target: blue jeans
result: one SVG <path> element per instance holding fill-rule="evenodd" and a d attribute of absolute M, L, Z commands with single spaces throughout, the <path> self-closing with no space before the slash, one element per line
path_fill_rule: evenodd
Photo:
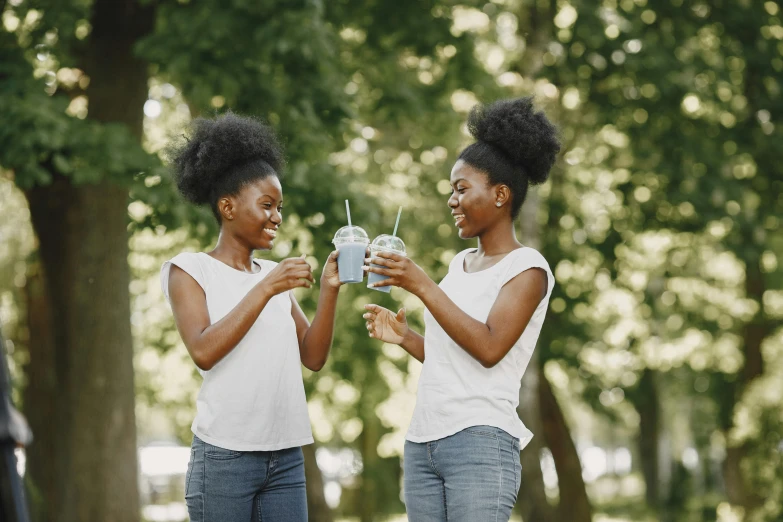
<path fill-rule="evenodd" d="M 489 426 L 473 426 L 446 438 L 424 443 L 405 442 L 404 457 L 404 498 L 410 522 L 493 522 L 508 521 L 520 487 L 521 471 L 519 441 L 501 429 Z"/>
<path fill-rule="evenodd" d="M 186 479 L 185 498 L 191 522 L 308 522 L 303 452 L 299 447 L 275 451 L 242 452 L 223 449 L 209 444 L 194 436 Z"/>

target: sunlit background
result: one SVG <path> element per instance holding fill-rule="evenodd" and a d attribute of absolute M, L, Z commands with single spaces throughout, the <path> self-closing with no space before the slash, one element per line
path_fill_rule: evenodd
<path fill-rule="evenodd" d="M 18 456 L 36 521 L 55 520 L 59 482 L 72 476 L 125 474 L 138 484 L 141 520 L 185 521 L 184 484 L 199 376 L 180 340 L 158 282 L 161 263 L 182 251 L 210 249 L 217 235 L 210 213 L 187 208 L 174 193 L 161 160 L 165 146 L 193 118 L 232 110 L 265 118 L 282 134 L 287 147 L 285 222 L 269 260 L 305 254 L 318 275 L 333 234 L 345 221 L 343 199 L 350 199 L 353 220 L 372 235 L 391 232 L 397 207 L 403 205 L 399 234 L 413 259 L 438 281 L 457 252 L 472 245 L 457 238 L 446 204 L 450 166 L 469 139 L 464 120 L 475 103 L 531 94 L 561 130 L 562 154 L 547 183 L 532 190 L 517 228 L 521 241 L 544 252 L 558 280 L 536 354 L 522 383 L 519 414 L 537 435 L 522 454 L 523 478 L 515 521 L 774 521 L 783 518 L 783 269 L 779 259 L 783 250 L 783 174 L 778 123 L 782 115 L 783 29 L 779 1 L 619 0 L 496 0 L 480 2 L 338 0 L 327 2 L 126 1 L 128 12 L 116 13 L 111 0 L 0 0 L 0 314 L 14 382 L 14 398 L 31 421 L 37 440 Z M 320 489 L 309 500 L 311 521 L 403 521 L 401 457 L 421 366 L 399 347 L 368 339 L 361 316 L 364 303 L 406 308 L 413 327 L 422 329 L 420 301 L 397 288 L 388 296 L 352 284 L 341 291 L 334 347 L 328 365 L 318 374 L 303 370 L 316 445 L 306 448 L 309 487 Z M 54 405 L 70 418 L 82 411 L 48 379 L 71 371 L 51 353 L 91 358 L 104 348 L 76 338 L 50 352 L 38 348 L 48 306 L 59 307 L 80 325 L 128 300 L 132 358 L 137 450 L 101 462 L 114 440 L 52 429 Z M 109 255 L 100 242 L 129 234 L 128 275 L 109 276 L 111 300 L 78 306 L 44 293 L 52 281 L 78 292 L 80 281 L 46 267 Z M 106 506 L 100 499 L 129 490 L 79 481 L 81 506 Z M 99 228 L 112 207 L 91 202 L 127 200 L 127 227 Z M 87 456 L 85 468 L 56 467 L 50 457 L 65 450 Z M 297 293 L 306 313 L 312 317 L 318 290 Z M 110 411 L 86 428 L 97 433 L 117 420 Z M 119 196 L 106 188 L 105 180 L 124 187 Z"/>

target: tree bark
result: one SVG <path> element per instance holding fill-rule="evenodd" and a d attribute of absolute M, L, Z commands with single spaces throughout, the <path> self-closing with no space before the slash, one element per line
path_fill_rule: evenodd
<path fill-rule="evenodd" d="M 658 510 L 660 506 L 659 475 L 658 471 L 659 461 L 659 453 L 658 449 L 660 425 L 660 406 L 654 379 L 654 372 L 649 369 L 645 369 L 640 380 L 637 399 L 634 401 L 640 417 L 640 428 L 638 442 L 638 446 L 641 463 L 642 471 L 646 486 L 645 497 L 647 504 L 651 509 Z"/>
<path fill-rule="evenodd" d="M 46 500 L 47 521 L 137 521 L 139 516 L 133 376 L 133 363 L 128 286 L 129 277 L 126 223 L 127 193 L 122 189 L 105 183 L 77 188 L 61 177 L 52 186 L 35 188 L 27 193 L 33 225 L 39 240 L 42 272 L 41 284 L 33 282 L 30 316 L 31 335 L 30 384 L 26 405 L 37 441 L 30 447 L 30 475 Z"/>
<path fill-rule="evenodd" d="M 520 417 L 525 424 L 535 435 L 526 448 L 521 452 L 522 478 L 518 499 L 517 511 L 522 517 L 523 521 L 554 522 L 556 513 L 554 508 L 548 503 L 540 460 L 544 444 L 540 407 L 539 381 L 541 374 L 539 348 L 534 351 L 521 383 L 518 408 Z M 520 226 L 522 243 L 536 249 L 540 248 L 540 232 L 536 217 L 539 210 L 540 200 L 536 191 L 530 191 L 521 212 Z"/>
<path fill-rule="evenodd" d="M 522 380 L 519 411 L 520 417 L 526 425 L 535 435 L 526 448 L 521 451 L 522 479 L 518 498 L 517 511 L 525 522 L 556 522 L 556 511 L 549 503 L 546 495 L 540 459 L 544 446 L 544 433 L 541 420 L 539 384 L 541 377 L 537 350 L 533 356 Z"/>
<path fill-rule="evenodd" d="M 772 331 L 771 323 L 765 319 L 763 312 L 759 312 L 758 317 L 746 325 L 743 330 L 743 343 L 745 362 L 738 385 L 733 396 L 728 398 L 732 401 L 728 408 L 729 412 L 725 417 L 729 424 L 724 428 L 727 432 L 733 424 L 733 413 L 736 403 L 741 397 L 750 382 L 763 374 L 764 364 L 761 348 L 764 339 L 770 335 Z M 728 446 L 726 456 L 722 467 L 727 496 L 730 502 L 752 510 L 764 501 L 752 491 L 745 477 L 742 467 L 742 462 L 747 452 L 747 446 Z M 747 297 L 761 304 L 766 287 L 764 276 L 760 268 L 760 259 L 755 255 L 746 260 L 745 292 Z"/>
<path fill-rule="evenodd" d="M 557 520 L 573 522 L 591 522 L 591 508 L 587 495 L 580 462 L 576 448 L 571 438 L 562 412 L 550 385 L 543 372 L 541 372 L 539 382 L 540 408 L 544 433 L 547 445 L 552 453 L 555 463 L 559 482 L 560 498 Z"/>
<path fill-rule="evenodd" d="M 128 191 L 113 179 L 90 185 L 74 185 L 70 178 L 54 175 L 53 183 L 28 190 L 26 195 L 39 245 L 40 272 L 29 281 L 30 362 L 27 368 L 30 385 L 26 393 L 25 407 L 37 440 L 29 449 L 29 477 L 45 505 L 38 519 L 53 522 L 137 522 L 140 514 L 139 505 L 133 371 L 133 356 L 130 317 L 127 216 Z M 146 65 L 133 56 L 132 45 L 153 27 L 153 7 L 141 7 L 133 0 L 97 0 L 93 7 L 92 34 L 81 52 L 81 66 L 92 79 L 88 91 L 90 120 L 124 124 L 141 139 L 148 76 Z"/>
<path fill-rule="evenodd" d="M 303 446 L 303 450 L 305 461 L 305 469 L 307 488 L 308 522 L 333 522 L 333 518 L 331 510 L 325 500 L 323 478 L 316 460 L 316 448 L 315 444 Z"/>

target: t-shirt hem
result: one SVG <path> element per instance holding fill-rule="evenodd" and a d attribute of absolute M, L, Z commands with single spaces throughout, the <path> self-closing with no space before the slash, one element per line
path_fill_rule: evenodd
<path fill-rule="evenodd" d="M 197 437 L 208 444 L 221 448 L 233 451 L 273 451 L 297 447 L 315 443 L 312 436 L 299 439 L 278 442 L 266 444 L 252 444 L 221 441 L 221 440 L 200 433 L 196 430 L 191 430 Z"/>
<path fill-rule="evenodd" d="M 524 448 L 530 441 L 534 434 L 528 430 L 524 431 L 521 436 L 515 435 L 509 426 L 504 426 L 497 422 L 491 421 L 476 421 L 471 423 L 455 425 L 449 429 L 425 435 L 420 435 L 412 434 L 409 430 L 406 436 L 406 440 L 415 443 L 424 443 L 439 440 L 451 436 L 464 430 L 472 427 L 485 425 L 494 427 L 506 431 L 510 435 L 520 441 L 520 449 Z"/>

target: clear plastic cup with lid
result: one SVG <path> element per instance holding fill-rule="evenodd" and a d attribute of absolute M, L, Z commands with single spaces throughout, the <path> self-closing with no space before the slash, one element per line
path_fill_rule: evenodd
<path fill-rule="evenodd" d="M 406 256 L 406 248 L 404 242 L 398 237 L 393 235 L 383 234 L 376 237 L 370 245 L 370 254 L 373 256 L 380 252 L 386 252 Z M 388 279 L 388 276 L 382 275 L 370 271 L 368 278 L 368 288 L 384 292 L 389 293 L 391 286 L 372 286 L 372 284 Z M 382 266 L 375 264 L 371 264 L 372 267 L 383 268 Z"/>
<path fill-rule="evenodd" d="M 340 282 L 345 283 L 360 283 L 363 279 L 363 268 L 366 250 L 369 243 L 369 238 L 366 232 L 361 227 L 349 225 L 341 228 L 337 231 L 332 242 L 339 252 L 338 259 L 338 269 Z"/>

